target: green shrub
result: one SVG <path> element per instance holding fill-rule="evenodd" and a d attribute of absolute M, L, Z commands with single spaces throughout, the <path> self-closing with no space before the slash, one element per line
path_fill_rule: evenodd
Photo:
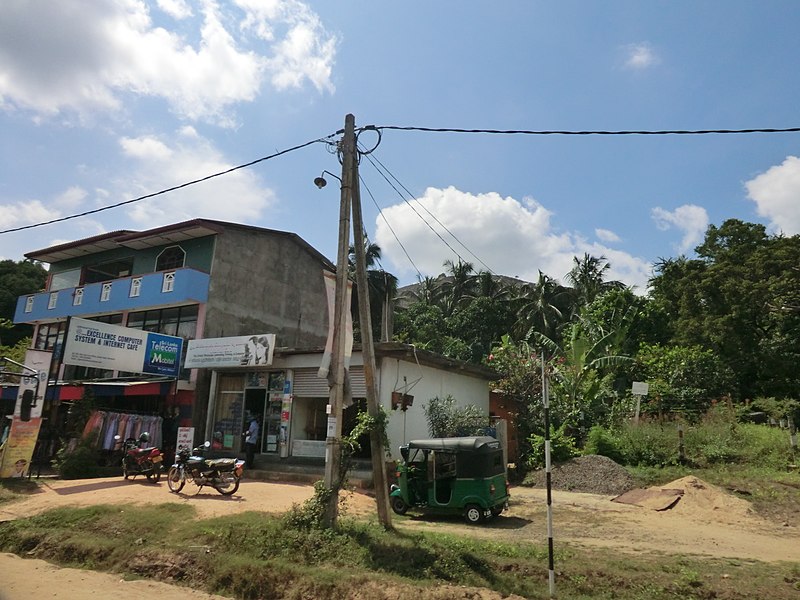
<path fill-rule="evenodd" d="M 613 460 L 618 463 L 623 463 L 625 458 L 619 445 L 619 441 L 612 431 L 601 426 L 597 425 L 590 429 L 584 449 L 584 454 L 605 456 Z"/>
<path fill-rule="evenodd" d="M 580 455 L 574 438 L 565 433 L 566 424 L 564 424 L 556 430 L 551 429 L 550 449 L 551 451 L 551 461 L 555 463 L 561 463 Z M 532 433 L 528 440 L 531 450 L 527 460 L 528 467 L 533 469 L 537 468 L 541 468 L 545 466 L 545 442 L 544 437 Z"/>
<path fill-rule="evenodd" d="M 68 444 L 57 453 L 56 464 L 59 475 L 62 479 L 74 479 L 98 477 L 105 474 L 105 470 L 99 467 L 99 456 L 97 451 L 92 447 L 93 443 L 93 436 L 88 436 L 87 438 L 78 442 L 76 446 L 72 447 Z"/>

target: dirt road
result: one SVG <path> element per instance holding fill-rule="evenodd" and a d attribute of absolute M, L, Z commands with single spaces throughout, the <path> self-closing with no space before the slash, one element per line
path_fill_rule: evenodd
<path fill-rule="evenodd" d="M 554 542 L 628 552 L 645 552 L 737 558 L 769 562 L 784 561 L 800 562 L 800 547 L 797 528 L 763 521 L 752 512 L 748 503 L 693 477 L 687 477 L 662 487 L 681 488 L 684 494 L 673 508 L 661 512 L 639 506 L 611 502 L 611 496 L 553 491 Z M 59 506 L 109 504 L 189 503 L 197 509 L 199 519 L 247 511 L 282 512 L 312 496 L 312 486 L 245 481 L 235 496 L 224 498 L 211 489 L 193 496 L 170 494 L 165 482 L 125 481 L 120 478 L 70 481 L 51 480 L 43 482 L 38 492 L 12 503 L 0 505 L 0 521 L 25 517 Z M 125 591 L 137 592 L 135 585 L 154 586 L 145 589 L 155 592 L 165 585 L 153 582 L 120 583 L 119 576 L 56 568 L 41 561 L 25 561 L 23 569 L 19 557 L 0 554 L 0 570 L 3 588 L 0 592 L 0 600 L 26 600 L 33 595 L 66 600 L 107 597 L 109 586 L 124 586 Z M 470 526 L 457 519 L 435 519 L 422 517 L 396 518 L 396 527 L 458 532 L 497 538 L 546 542 L 546 506 L 544 489 L 513 488 L 511 508 L 508 513 L 481 526 Z M 348 495 L 348 511 L 355 515 L 375 514 L 374 500 L 367 495 L 355 493 Z M 189 597 L 184 587 L 180 589 L 181 597 L 204 600 L 214 597 L 202 594 Z"/>

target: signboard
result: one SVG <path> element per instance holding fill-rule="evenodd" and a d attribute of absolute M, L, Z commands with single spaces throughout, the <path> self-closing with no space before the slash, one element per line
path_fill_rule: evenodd
<path fill-rule="evenodd" d="M 632 384 L 632 394 L 634 395 L 647 396 L 649 389 L 649 384 L 645 382 L 638 382 L 634 381 Z"/>
<path fill-rule="evenodd" d="M 0 464 L 0 477 L 26 477 L 32 460 L 42 421 L 41 414 L 48 383 L 52 352 L 30 349 L 26 351 L 25 366 L 31 369 L 28 376 L 21 376 L 18 390 L 18 394 L 8 438 L 5 443 Z"/>
<path fill-rule="evenodd" d="M 183 448 L 187 448 L 192 449 L 194 441 L 194 435 L 195 427 L 179 427 L 178 430 L 176 446 L 176 451 L 179 451 Z"/>
<path fill-rule="evenodd" d="M 66 335 L 63 364 L 129 372 L 162 375 L 175 377 L 179 375 L 183 338 L 76 318 L 72 318 Z"/>
<path fill-rule="evenodd" d="M 276 334 L 256 334 L 243 336 L 189 340 L 184 368 L 207 368 L 268 365 L 272 365 Z"/>

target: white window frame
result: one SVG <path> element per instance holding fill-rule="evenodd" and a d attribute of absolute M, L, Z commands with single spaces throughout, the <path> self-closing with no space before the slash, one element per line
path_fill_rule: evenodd
<path fill-rule="evenodd" d="M 163 273 L 162 288 L 162 293 L 168 293 L 174 291 L 175 271 L 167 272 Z"/>
<path fill-rule="evenodd" d="M 32 312 L 35 298 L 34 296 L 28 296 L 26 299 L 25 308 L 23 312 L 28 313 Z"/>
<path fill-rule="evenodd" d="M 186 256 L 186 251 L 179 245 L 173 245 L 165 248 L 160 252 L 156 258 L 155 263 L 155 270 L 158 271 L 163 269 L 159 269 L 159 262 L 163 254 L 171 250 L 176 249 L 180 250 L 183 256 L 180 266 L 171 266 L 167 268 L 170 269 L 182 268 L 185 266 Z"/>
<path fill-rule="evenodd" d="M 58 297 L 58 293 L 57 291 L 55 292 L 51 292 L 49 296 L 48 303 L 48 310 L 51 310 L 56 308 Z"/>
<path fill-rule="evenodd" d="M 142 279 L 141 277 L 137 277 L 130 280 L 130 290 L 129 297 L 139 297 L 140 295 Z"/>
<path fill-rule="evenodd" d="M 103 283 L 102 286 L 100 298 L 100 302 L 105 302 L 109 300 L 111 295 L 112 283 Z"/>
<path fill-rule="evenodd" d="M 84 288 L 76 288 L 74 292 L 73 299 L 73 306 L 81 306 L 84 293 Z"/>

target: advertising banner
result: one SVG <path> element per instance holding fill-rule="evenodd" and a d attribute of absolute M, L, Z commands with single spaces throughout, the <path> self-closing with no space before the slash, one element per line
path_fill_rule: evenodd
<path fill-rule="evenodd" d="M 255 334 L 255 335 L 189 340 L 184 368 L 206 368 L 268 365 L 272 365 L 276 334 Z"/>
<path fill-rule="evenodd" d="M 335 295 L 336 275 L 328 271 L 323 271 L 326 290 L 329 322 L 328 334 L 326 344 L 318 374 L 318 378 L 327 378 L 329 374 L 333 350 L 333 341 L 335 326 Z M 347 285 L 345 304 L 346 315 L 345 348 L 344 364 L 346 369 L 350 368 L 351 357 L 353 346 L 353 327 L 352 314 L 350 310 L 352 291 L 352 282 L 348 280 Z"/>
<path fill-rule="evenodd" d="M 76 318 L 72 318 L 66 337 L 63 364 L 122 371 L 178 377 L 183 343 L 182 338 Z"/>
<path fill-rule="evenodd" d="M 41 414 L 48 382 L 52 353 L 47 351 L 29 349 L 26 353 L 25 366 L 29 368 L 28 375 L 20 377 L 17 399 L 8 438 L 4 444 L 2 458 L 0 462 L 0 477 L 23 477 L 27 475 L 34 452 L 41 425 Z"/>
<path fill-rule="evenodd" d="M 183 448 L 187 448 L 191 449 L 193 447 L 194 439 L 194 435 L 195 427 L 179 427 L 178 431 L 176 447 L 176 451 L 179 451 Z"/>

